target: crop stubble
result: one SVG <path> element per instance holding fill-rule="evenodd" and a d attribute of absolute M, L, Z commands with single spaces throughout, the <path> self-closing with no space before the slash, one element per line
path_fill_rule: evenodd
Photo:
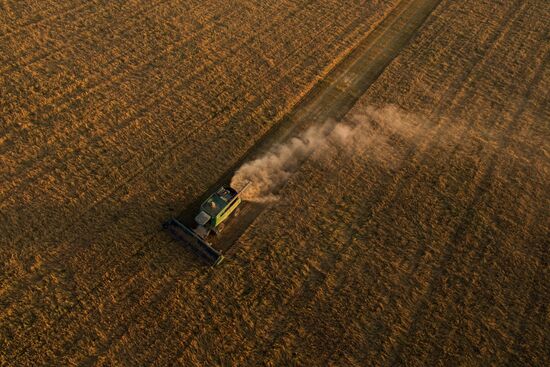
<path fill-rule="evenodd" d="M 195 196 L 287 110 L 345 53 L 393 6 L 389 1 L 366 7 L 351 3 L 340 9 L 341 4 L 263 2 L 261 6 L 250 2 L 197 2 L 193 15 L 183 12 L 188 5 L 175 2 L 129 10 L 141 21 L 127 20 L 124 6 L 107 2 L 67 9 L 60 17 L 43 14 L 22 22 L 3 36 L 7 70 L 2 79 L 2 119 L 6 121 L 2 140 L 3 216 L 7 219 L 2 228 L 8 246 L 3 246 L 2 312 L 3 358 L 23 363 L 73 362 L 92 359 L 116 347 L 128 327 L 135 324 L 146 307 L 153 307 L 174 291 L 174 281 L 186 274 L 189 280 L 204 270 L 193 268 L 194 258 L 162 236 L 168 247 L 143 245 L 143 241 L 157 237 L 158 223 L 168 215 L 168 206 L 181 206 Z M 39 40 L 33 45 L 20 42 L 31 35 L 54 35 L 54 40 Z M 197 29 L 188 41 L 182 36 L 194 29 L 185 25 L 194 24 Z M 185 258 L 173 268 L 174 251 Z M 97 11 L 99 22 L 90 19 Z M 54 52 L 41 53 L 51 47 Z"/>
<path fill-rule="evenodd" d="M 242 241 L 244 258 L 261 243 L 260 258 L 269 258 L 269 268 L 302 262 L 301 270 L 310 274 L 295 302 L 281 306 L 279 317 L 268 326 L 280 328 L 281 333 L 264 332 L 275 364 L 285 364 L 293 359 L 292 351 L 311 351 L 302 355 L 304 365 L 330 363 L 362 365 L 367 360 L 386 364 L 407 363 L 419 364 L 504 363 L 546 365 L 548 357 L 547 312 L 548 290 L 542 279 L 547 279 L 548 187 L 544 176 L 548 169 L 547 147 L 548 127 L 548 46 L 545 40 L 545 15 L 550 9 L 539 2 L 507 2 L 505 6 L 496 6 L 491 2 L 443 3 L 413 45 L 387 70 L 350 115 L 361 113 L 362 104 L 398 103 L 403 109 L 424 117 L 427 129 L 421 138 L 404 139 L 405 146 L 394 145 L 399 162 L 379 162 L 373 146 L 360 157 L 363 179 L 358 186 L 347 182 L 343 189 L 332 189 L 326 178 L 343 179 L 349 175 L 339 175 L 348 160 L 332 156 L 323 164 L 305 164 L 286 189 L 283 201 L 268 213 L 277 227 L 257 224 Z M 330 197 L 333 217 L 327 220 L 325 194 Z M 293 282 L 280 275 L 278 287 Z M 254 281 L 258 274 L 248 274 L 244 285 Z M 358 215 L 353 211 L 355 199 L 362 210 Z M 307 224 L 316 222 L 317 236 Z M 490 21 L 483 21 L 487 13 L 494 15 Z M 302 183 L 321 183 L 316 188 Z M 327 235 L 332 230 L 337 234 L 336 239 Z M 522 139 L 516 135 L 528 136 L 534 141 Z M 350 242 L 345 246 L 340 245 L 346 237 Z M 297 226 L 295 218 L 305 218 Z M 301 233 L 295 227 L 308 228 Z M 286 249 L 283 259 L 277 255 Z"/>
<path fill-rule="evenodd" d="M 547 243 L 548 163 L 548 48 L 544 24 L 549 15 L 548 5 L 535 1 L 471 1 L 461 2 L 443 1 L 411 45 L 395 60 L 348 115 L 347 120 L 359 117 L 366 105 L 394 104 L 424 123 L 417 131 L 405 125 L 372 131 L 379 139 L 350 155 L 334 151 L 306 162 L 284 189 L 283 200 L 262 213 L 241 239 L 233 258 L 215 272 L 205 272 L 186 251 L 156 231 L 169 206 L 184 207 L 245 151 L 243 141 L 250 145 L 296 102 L 332 61 L 360 39 L 359 25 L 373 22 L 390 9 L 390 4 L 348 29 L 337 26 L 345 20 L 352 24 L 358 8 L 291 6 L 272 9 L 276 16 L 251 8 L 248 14 L 268 31 L 243 42 L 230 26 L 243 20 L 231 11 L 220 19 L 205 22 L 204 42 L 193 41 L 213 69 L 203 69 L 174 48 L 156 62 L 130 72 L 121 68 L 121 84 L 105 84 L 106 93 L 77 91 L 83 102 L 60 94 L 67 111 L 58 113 L 37 97 L 28 108 L 46 111 L 55 132 L 48 143 L 41 138 L 50 128 L 39 128 L 6 146 L 7 172 L 9 195 L 2 206 L 7 244 L 0 252 L 7 261 L 2 273 L 2 359 L 22 363 L 162 363 L 176 361 L 183 364 L 244 363 L 362 365 L 366 362 L 429 364 L 437 362 L 546 364 L 548 277 Z M 294 44 L 272 67 L 262 46 L 287 44 L 287 30 L 293 29 Z M 309 46 L 330 51 L 312 66 Z M 36 122 L 16 112 L 13 128 Z M 335 26 L 335 34 L 319 31 L 322 21 Z M 188 82 L 184 70 L 200 71 L 195 82 Z M 166 14 L 155 10 L 157 26 L 162 27 Z M 227 153 L 218 145 L 220 141 L 235 150 Z M 21 25 L 5 23 L 12 34 Z M 157 87 L 164 91 L 148 105 Z M 235 49 L 223 49 L 226 42 L 237 42 Z M 215 6 L 203 8 L 205 16 L 211 15 Z M 293 12 L 285 24 L 283 9 Z M 116 131 L 127 120 L 128 131 Z M 120 37 L 122 50 L 130 40 Z M 337 39 L 340 49 L 328 47 Z M 41 79 L 40 68 L 31 77 Z M 32 151 L 34 144 L 46 153 Z M 246 69 L 243 79 L 234 76 Z M 14 107 L 26 106 L 14 99 Z M 138 64 L 143 58 L 130 56 Z"/>

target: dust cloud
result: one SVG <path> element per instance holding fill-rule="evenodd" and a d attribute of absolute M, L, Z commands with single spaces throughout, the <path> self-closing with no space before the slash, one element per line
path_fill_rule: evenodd
<path fill-rule="evenodd" d="M 405 112 L 396 106 L 389 105 L 381 108 L 369 106 L 361 109 L 340 122 L 330 120 L 321 125 L 314 126 L 297 136 L 284 143 L 276 145 L 268 152 L 256 159 L 242 165 L 236 172 L 231 181 L 231 186 L 239 190 L 249 183 L 248 187 L 242 195 L 243 200 L 265 203 L 273 202 L 278 200 L 277 192 L 289 178 L 308 157 L 316 158 L 323 156 L 330 146 L 346 154 L 353 154 L 360 150 L 372 147 L 372 154 L 379 156 L 389 153 L 388 136 L 393 131 L 398 131 L 401 136 L 412 137 L 418 133 L 419 121 L 414 115 Z"/>

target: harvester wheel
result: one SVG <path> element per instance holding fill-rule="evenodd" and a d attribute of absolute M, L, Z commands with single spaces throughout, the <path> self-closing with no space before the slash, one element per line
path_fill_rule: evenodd
<path fill-rule="evenodd" d="M 222 232 L 224 228 L 224 224 L 220 224 L 220 225 L 216 227 L 216 229 L 212 232 L 216 235 L 222 234 L 220 233 Z"/>

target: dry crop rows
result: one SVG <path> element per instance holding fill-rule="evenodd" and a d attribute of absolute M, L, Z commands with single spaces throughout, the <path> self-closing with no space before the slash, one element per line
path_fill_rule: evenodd
<path fill-rule="evenodd" d="M 351 2 L 312 2 L 195 1 L 117 2 L 72 2 L 57 7 L 45 2 L 32 3 L 30 7 L 7 1 L 0 41 L 2 74 L 1 211 L 3 220 L 1 299 L 2 361 L 15 361 L 19 364 L 92 362 L 102 355 L 122 355 L 123 337 L 152 311 L 170 304 L 169 295 L 176 295 L 183 280 L 189 286 L 209 275 L 195 265 L 196 259 L 159 231 L 159 224 L 169 216 L 169 208 L 181 208 L 198 195 L 302 97 L 333 65 L 361 40 L 394 5 L 395 1 L 372 2 L 367 6 Z"/>
<path fill-rule="evenodd" d="M 298 357 L 304 365 L 362 365 L 367 361 L 392 365 L 405 363 L 419 365 L 495 364 L 546 365 L 548 361 L 548 211 L 548 104 L 549 77 L 545 21 L 550 9 L 540 2 L 508 2 L 497 6 L 492 1 L 459 3 L 443 2 L 412 46 L 405 50 L 348 116 L 351 121 L 362 115 L 365 105 L 398 104 L 405 117 L 381 119 L 371 142 L 350 156 L 335 152 L 321 159 L 308 162 L 286 187 L 284 200 L 262 216 L 242 240 L 240 256 L 248 261 L 261 258 L 260 264 L 234 281 L 254 289 L 246 294 L 256 312 L 248 321 L 257 327 L 247 357 L 262 360 L 266 355 L 275 365 L 288 363 Z M 203 336 L 212 343 L 224 337 L 208 329 Z M 186 355 L 187 360 L 202 352 L 196 348 Z M 267 285 L 263 274 L 270 274 Z M 266 305 L 281 305 L 274 310 Z"/>
<path fill-rule="evenodd" d="M 284 189 L 283 199 L 263 212 L 241 238 L 231 259 L 216 271 L 206 271 L 191 254 L 158 229 L 161 221 L 196 198 L 232 165 L 395 6 L 397 1 L 362 2 L 264 1 L 171 1 L 147 2 L 62 2 L 6 2 L 0 29 L 1 202 L 0 363 L 28 365 L 44 364 L 167 365 L 252 364 L 363 365 L 367 362 L 425 364 L 496 363 L 544 365 L 548 363 L 548 190 L 549 82 L 547 31 L 550 7 L 542 1 L 443 1 L 410 46 L 390 65 L 346 118 L 351 121 L 363 115 L 367 105 L 379 106 L 381 113 L 367 132 L 371 139 L 344 153 L 332 148 L 318 158 L 308 160 Z"/>

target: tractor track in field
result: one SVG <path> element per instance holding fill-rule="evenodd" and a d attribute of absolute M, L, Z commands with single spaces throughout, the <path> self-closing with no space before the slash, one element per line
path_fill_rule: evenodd
<path fill-rule="evenodd" d="M 429 1 L 413 0 L 411 1 L 402 1 L 361 44 L 306 96 L 298 106 L 244 155 L 242 159 L 200 197 L 185 209 L 179 216 L 184 221 L 189 222 L 202 201 L 207 198 L 212 191 L 229 182 L 236 169 L 245 162 L 266 152 L 269 148 L 302 131 L 313 124 L 332 118 L 338 120 L 344 116 L 361 96 L 413 37 L 441 1 Z M 248 203 L 244 202 L 241 215 L 235 218 L 236 222 L 246 222 L 244 230 L 240 225 L 235 232 L 231 227 L 227 227 L 223 234 L 214 241 L 213 246 L 231 253 L 231 248 L 234 243 L 246 229 L 268 206 Z M 391 44 L 393 53 L 374 52 L 378 63 L 366 63 L 373 56 L 371 52 L 388 39 L 383 37 L 393 30 L 392 26 L 399 21 L 406 22 L 412 18 L 416 21 L 407 23 L 408 28 L 401 28 L 402 32 L 393 35 L 395 41 L 385 43 L 385 45 Z M 297 289 L 277 311 L 273 312 L 273 317 L 265 321 L 264 327 L 267 328 L 283 318 L 282 308 L 288 308 L 298 300 L 311 286 L 307 283 L 302 287 Z M 322 274 L 313 274 L 316 270 L 311 270 L 310 274 L 316 282 L 323 283 L 325 278 Z M 344 80 L 354 72 L 354 82 L 343 86 L 338 83 Z M 175 359 L 183 356 L 189 344 L 180 349 Z M 228 237 L 232 239 L 222 247 L 221 245 Z M 365 65 L 372 65 L 365 72 Z M 202 279 L 203 285 L 209 280 Z M 208 327 L 202 331 L 207 333 Z"/>
<path fill-rule="evenodd" d="M 6 270 L 0 278 L 0 364 L 57 365 L 269 364 L 360 365 L 373 360 L 383 364 L 430 364 L 504 360 L 509 363 L 545 365 L 544 346 L 548 264 L 545 217 L 546 129 L 549 49 L 541 3 L 510 0 L 495 5 L 491 0 L 460 2 L 428 0 L 380 0 L 392 3 L 367 21 L 356 21 L 364 3 L 350 2 L 355 8 L 332 6 L 326 10 L 307 11 L 307 23 L 299 19 L 278 28 L 301 30 L 268 37 L 267 50 L 253 43 L 233 55 L 223 51 L 207 56 L 208 64 L 228 59 L 229 67 L 216 67 L 195 85 L 178 80 L 168 88 L 163 81 L 188 64 L 175 56 L 150 66 L 147 76 L 168 75 L 143 86 L 160 85 L 167 102 L 134 115 L 145 95 L 140 88 L 123 101 L 101 109 L 99 116 L 115 113 L 116 119 L 94 117 L 84 121 L 102 123 L 129 122 L 122 130 L 99 127 L 105 142 L 77 146 L 82 158 L 63 166 L 60 158 L 45 159 L 45 166 L 27 170 L 37 184 L 5 200 L 7 247 L 0 252 L 9 256 L 0 269 Z M 189 225 L 204 199 L 221 185 L 228 184 L 240 167 L 328 120 L 353 125 L 371 114 L 368 109 L 391 105 L 412 119 L 413 131 L 393 130 L 401 115 L 386 124 L 373 115 L 372 139 L 348 153 L 331 145 L 300 160 L 283 186 L 274 191 L 282 200 L 272 203 L 244 202 L 225 224 L 223 233 L 208 240 L 227 257 L 219 268 L 209 268 L 186 244 L 173 240 L 161 224 L 172 216 Z M 93 91 L 73 106 L 78 111 L 92 110 L 104 100 L 102 93 Z M 7 0 L 20 22 L 37 19 L 34 8 L 29 12 Z M 239 70 L 254 70 L 248 75 L 222 82 L 211 81 Z M 130 106 L 136 122 L 120 118 L 120 106 Z M 37 202 L 24 209 L 17 201 L 37 196 Z M 225 44 L 224 38 L 204 47 L 214 51 Z M 80 10 L 59 24 L 71 23 L 81 13 L 96 14 Z M 81 185 L 88 191 L 77 198 L 71 189 Z M 116 96 L 124 87 L 116 81 L 109 95 Z M 23 168 L 10 159 L 7 174 Z M 121 75 L 124 86 L 141 85 Z M 178 32 L 161 37 L 170 45 Z M 262 86 L 241 91 L 255 81 Z M 50 29 L 50 20 L 35 29 Z M 173 11 L 158 13 L 170 19 Z M 59 144 L 64 153 L 73 147 Z M 94 135 L 80 123 L 82 132 Z"/>
<path fill-rule="evenodd" d="M 131 178 L 135 177 L 135 174 L 134 176 L 133 174 Z M 142 248 L 138 249 L 141 251 Z M 137 174 L 136 173 L 136 175 L 137 175 Z M 139 251 L 138 250 L 138 252 L 139 252 Z"/>
<path fill-rule="evenodd" d="M 274 145 L 318 122 L 330 119 L 340 119 L 345 115 L 358 99 L 378 77 L 414 36 L 440 1 L 403 0 L 393 10 L 348 56 L 333 69 L 325 79 L 317 83 L 311 92 L 307 94 L 294 110 L 279 123 L 267 132 L 260 141 L 256 144 L 222 177 L 200 198 L 186 208 L 182 217 L 194 212 L 194 210 L 210 192 L 221 184 L 228 182 L 236 169 L 244 162 L 260 155 Z M 238 219 L 248 223 L 243 227 L 239 227 L 239 233 L 231 233 L 231 228 L 227 229 L 220 239 L 232 234 L 235 242 L 266 206 L 253 207 L 249 205 L 247 215 Z"/>
<path fill-rule="evenodd" d="M 469 76 L 473 70 L 479 70 L 480 67 L 479 62 L 474 62 L 470 71 L 467 75 L 458 80 L 462 80 L 455 85 L 459 86 L 459 89 L 451 87 L 450 90 L 453 94 L 452 101 L 454 101 L 455 103 L 452 103 L 453 106 L 457 106 L 456 105 L 456 99 L 462 100 L 466 98 L 469 93 L 466 93 L 466 97 L 460 93 L 456 93 L 460 90 L 464 90 L 464 85 L 470 84 L 466 81 L 470 80 Z M 496 37 L 491 41 L 489 43 L 490 47 L 484 55 L 479 58 L 482 59 L 493 49 L 493 45 L 497 42 L 497 38 L 501 33 L 501 32 L 504 27 L 502 27 L 494 33 Z M 291 297 L 293 299 L 299 299 L 301 294 L 304 292 L 299 292 Z M 252 214 L 256 217 L 264 208 L 262 208 L 258 210 Z M 289 302 L 285 303 L 285 309 L 294 302 L 290 299 Z M 446 109 L 442 108 L 438 108 L 438 116 Z M 276 324 L 276 322 L 267 321 L 268 326 L 271 325 Z M 441 139 L 441 130 L 435 137 Z M 225 181 L 220 180 L 218 184 L 222 184 L 228 182 L 227 180 Z M 421 158 L 425 160 L 427 156 L 422 156 L 421 153 Z M 514 14 L 512 10 L 509 15 Z M 217 188 L 215 185 L 211 189 Z M 402 184 L 398 186 L 404 186 Z M 197 203 L 200 203 L 200 199 Z M 278 321 L 281 318 L 277 318 Z M 274 313 L 277 314 L 277 312 Z"/>
<path fill-rule="evenodd" d="M 487 43 L 487 50 L 476 58 L 466 73 L 460 77 L 455 85 L 448 88 L 448 94 L 452 93 L 447 110 L 454 114 L 458 114 L 460 109 L 464 108 L 463 102 L 471 98 L 473 91 L 468 87 L 481 71 L 486 62 L 488 57 L 494 52 L 499 39 L 502 35 L 504 27 L 500 26 L 494 33 Z M 426 149 L 420 148 L 415 152 L 411 152 L 406 156 L 406 160 L 412 159 L 415 155 L 419 165 L 425 164 L 430 157 L 422 152 Z M 414 188 L 418 183 L 407 181 L 401 181 L 395 190 L 397 196 L 397 193 L 406 189 L 410 190 Z M 439 126 L 431 141 L 437 143 L 444 137 L 444 132 Z M 441 105 L 436 111 L 435 121 L 437 121 L 444 115 L 446 103 Z M 506 24 L 512 16 L 516 13 L 517 9 L 512 7 L 505 16 Z M 461 137 L 465 137 L 467 133 L 468 129 L 461 130 Z M 415 264 L 415 270 L 419 265 L 420 258 Z M 391 299 L 392 305 L 397 300 Z M 472 187 L 476 187 L 475 183 Z M 443 96 L 442 100 L 446 99 Z"/>
<path fill-rule="evenodd" d="M 108 131 L 109 135 L 116 134 L 120 130 L 129 126 L 142 116 L 147 113 L 152 105 L 161 100 L 165 94 L 172 93 L 183 85 L 187 85 L 193 82 L 200 77 L 200 73 L 197 71 L 181 82 L 171 86 L 159 96 L 154 98 L 152 102 L 150 102 L 145 106 L 141 108 L 131 116 L 128 118 L 123 119 L 124 123 L 122 127 L 119 124 Z M 106 194 L 99 198 L 92 206 L 92 207 L 105 200 L 111 197 L 111 194 L 121 185 L 119 185 L 112 190 L 109 190 Z M 212 68 L 221 63 L 226 59 L 226 57 L 216 60 L 211 64 L 204 66 L 205 69 Z M 253 104 L 247 104 L 243 110 L 247 111 L 252 108 L 255 108 L 257 103 Z M 180 144 L 187 138 L 193 135 L 191 131 L 188 135 L 176 142 Z M 23 188 L 29 187 L 35 182 L 28 179 Z M 215 120 L 220 111 L 216 111 L 211 120 Z M 244 41 L 243 44 L 250 42 L 255 38 L 251 37 Z M 64 156 L 64 161 L 75 155 L 73 151 L 70 156 Z M 21 185 L 10 190 L 7 195 L 18 188 L 21 189 Z M 124 161 L 120 166 L 126 166 L 130 161 Z M 172 147 L 163 151 L 164 156 Z M 237 52 L 235 47 L 234 49 L 230 50 L 232 54 Z M 45 169 L 41 169 L 41 174 L 48 171 Z M 230 102 L 235 103 L 237 99 L 234 99 Z M 99 139 L 103 136 L 96 137 L 93 139 Z M 15 240 L 15 242 L 19 242 L 21 238 Z M 135 159 L 134 157 L 130 157 L 130 160 Z M 240 110 L 237 114 L 242 113 Z M 128 179 L 131 180 L 133 175 Z M 276 81 L 280 83 L 280 80 Z M 233 119 L 233 116 L 229 117 Z M 103 180 L 106 177 L 102 177 Z M 297 50 L 293 52 L 300 51 Z M 288 58 L 293 54 L 292 53 Z"/>
<path fill-rule="evenodd" d="M 101 135 L 95 136 L 86 143 L 88 144 L 100 141 L 105 138 L 105 134 L 109 136 L 119 133 L 133 124 L 141 117 L 149 111 L 152 106 L 162 100 L 162 97 L 177 89 L 176 86 L 187 85 L 193 82 L 202 75 L 199 71 L 189 76 L 189 79 L 178 84 L 167 87 L 163 94 L 154 98 L 144 106 L 127 118 L 122 119 L 123 123 L 110 127 L 107 132 Z M 23 187 L 30 187 L 52 168 L 45 167 L 35 168 L 24 168 L 24 171 L 28 171 L 30 176 L 24 177 L 25 182 Z M 203 66 L 204 70 L 208 70 L 221 64 L 228 56 L 215 60 L 210 64 Z M 64 156 L 64 162 L 70 158 L 83 153 L 82 150 L 88 148 L 88 146 L 68 153 Z M 16 189 L 20 190 L 22 185 L 11 187 L 2 196 L 2 200 L 9 197 Z M 247 44 L 254 41 L 256 37 L 253 36 L 242 42 L 242 44 Z M 233 47 L 231 50 L 231 55 L 237 52 L 239 48 Z M 220 111 L 216 111 L 214 115 L 211 119 L 215 119 Z M 302 9 L 292 13 L 297 15 Z M 19 181 L 24 179 L 21 177 L 17 177 Z M 128 162 L 125 162 L 121 165 L 124 165 Z M 293 53 L 300 51 L 296 50 Z M 70 105 L 76 102 L 73 101 Z M 46 152 L 41 155 L 44 156 Z"/>
<path fill-rule="evenodd" d="M 462 78 L 459 78 L 457 84 L 458 86 L 462 85 L 462 88 L 449 88 L 449 93 L 453 93 L 454 95 L 451 99 L 452 102 L 451 105 L 457 105 L 457 100 L 463 100 L 464 96 L 461 98 L 456 98 L 461 96 L 457 91 L 464 88 L 468 83 L 465 83 L 466 80 L 470 80 L 471 71 L 475 69 L 479 69 L 479 65 L 477 62 L 472 64 L 472 68 L 468 74 Z M 419 156 L 423 163 L 428 157 L 422 154 L 423 149 L 416 149 L 416 148 L 409 151 L 406 155 L 405 161 L 414 156 Z M 397 193 L 402 191 L 405 186 L 405 182 L 400 182 L 397 186 L 395 193 L 396 196 Z M 437 116 L 436 121 L 442 116 L 442 112 L 446 109 L 442 108 L 436 108 Z M 442 135 L 439 129 L 437 134 L 435 134 L 434 139 L 440 139 Z M 391 303 L 395 303 L 395 299 L 392 299 Z M 494 42 L 489 42 L 490 45 L 494 44 Z M 497 31 L 496 34 L 500 34 L 500 31 Z M 491 49 L 491 47 L 488 48 Z"/>
<path fill-rule="evenodd" d="M 247 111 L 250 109 L 256 108 L 257 106 L 257 102 L 253 102 L 253 105 L 248 106 L 244 109 Z M 130 181 L 141 173 L 141 168 L 140 171 L 133 174 L 131 176 L 129 179 Z M 150 167 L 154 162 L 155 161 L 151 161 L 147 166 L 148 167 Z M 107 195 L 103 198 L 107 199 L 113 195 Z M 242 111 L 241 111 L 237 113 L 237 117 L 238 116 L 244 112 Z M 146 169 L 146 167 L 141 167 L 144 169 Z M 120 186 L 119 184 L 115 190 Z M 168 151 L 170 151 L 170 149 L 165 150 Z M 67 227 L 67 228 L 71 226 L 72 224 Z M 177 141 L 180 143 L 181 143 L 181 141 Z M 126 182 L 127 181 L 123 182 L 126 183 Z"/>
<path fill-rule="evenodd" d="M 329 120 L 341 120 L 357 101 L 378 78 L 390 63 L 411 40 L 440 2 L 440 0 L 402 0 L 384 20 L 342 61 L 322 80 L 315 86 L 293 110 L 263 136 L 249 151 L 200 197 L 183 210 L 178 217 L 187 223 L 192 222 L 195 213 L 205 199 L 220 186 L 229 183 L 235 171 L 244 163 L 262 155 L 276 145 L 316 124 Z M 246 222 L 246 225 L 237 225 L 235 230 L 228 225 L 224 232 L 212 242 L 215 247 L 227 252 L 246 229 L 267 206 L 244 202 L 237 222 Z"/>

